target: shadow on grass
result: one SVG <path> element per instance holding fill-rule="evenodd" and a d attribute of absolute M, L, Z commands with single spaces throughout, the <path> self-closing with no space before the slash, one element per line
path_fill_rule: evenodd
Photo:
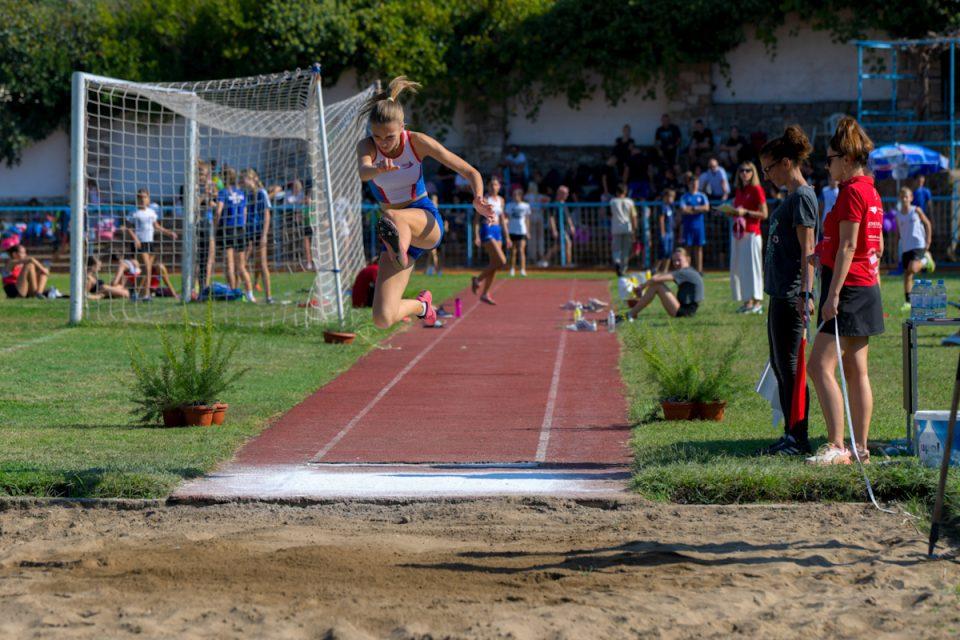
<path fill-rule="evenodd" d="M 467 552 L 459 555 L 464 558 L 483 559 L 498 559 L 535 558 L 543 556 L 563 556 L 562 560 L 555 562 L 541 562 L 519 567 L 492 566 L 467 562 L 454 562 L 430 564 L 408 564 L 403 566 L 411 568 L 476 572 L 505 575 L 533 572 L 556 572 L 560 571 L 581 572 L 633 566 L 646 567 L 687 564 L 709 567 L 766 565 L 787 563 L 800 567 L 831 568 L 886 561 L 881 557 L 886 548 L 871 548 L 832 540 L 821 543 L 803 541 L 768 544 L 755 544 L 744 541 L 696 544 L 664 544 L 656 541 L 638 540 L 615 546 L 561 551 L 556 553 L 498 552 Z M 826 550 L 856 551 L 865 555 L 852 561 L 836 562 L 817 552 Z M 912 560 L 888 561 L 901 567 L 925 562 L 925 558 Z M 566 573 L 554 573 L 549 576 L 558 579 L 571 575 Z M 783 555 L 789 552 L 812 552 L 791 556 Z"/>
<path fill-rule="evenodd" d="M 6 464 L 0 466 L 0 495 L 80 498 L 103 497 L 126 498 L 155 498 L 165 496 L 174 485 L 181 481 L 203 476 L 203 470 L 196 467 L 171 468 L 150 470 L 131 470 L 96 468 L 78 469 L 54 469 Z"/>

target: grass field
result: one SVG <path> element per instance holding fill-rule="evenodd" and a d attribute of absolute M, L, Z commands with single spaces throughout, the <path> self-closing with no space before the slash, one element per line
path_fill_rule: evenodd
<path fill-rule="evenodd" d="M 829 469 L 812 468 L 795 459 L 760 458 L 753 455 L 754 451 L 779 437 L 781 428 L 772 428 L 769 404 L 753 391 L 768 358 L 764 316 L 735 315 L 736 303 L 731 302 L 727 276 L 714 273 L 706 277 L 707 300 L 693 319 L 669 322 L 662 309 L 645 309 L 640 321 L 626 326 L 621 332 L 624 348 L 620 367 L 629 390 L 631 419 L 636 423 L 632 442 L 636 455 L 634 486 L 639 493 L 652 498 L 687 503 L 732 503 L 762 501 L 824 500 L 865 501 L 864 485 L 855 466 Z M 730 398 L 724 422 L 664 422 L 653 390 L 648 383 L 641 347 L 650 340 L 691 340 L 706 353 L 718 350 L 742 331 L 746 340 L 734 368 L 739 391 Z M 902 279 L 885 276 L 882 284 L 887 333 L 870 341 L 870 371 L 875 400 L 870 440 L 884 441 L 905 437 L 905 413 L 902 407 L 901 323 Z M 924 329 L 919 338 L 920 409 L 948 409 L 959 350 L 939 346 L 940 339 L 950 331 L 944 329 Z M 900 458 L 886 465 L 875 455 L 869 473 L 879 499 L 925 502 L 935 487 L 935 472 L 921 467 L 913 458 Z M 811 436 L 814 447 L 825 442 L 825 425 L 811 384 Z M 960 278 L 950 277 L 947 284 L 953 298 L 960 289 Z M 953 472 L 952 489 L 955 495 L 960 489 L 960 482 Z"/>

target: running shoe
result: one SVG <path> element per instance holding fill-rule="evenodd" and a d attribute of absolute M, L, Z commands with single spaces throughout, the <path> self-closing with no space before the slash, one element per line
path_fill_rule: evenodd
<path fill-rule="evenodd" d="M 749 311 L 749 307 L 745 304 L 739 307 L 736 311 L 737 314 L 741 314 L 745 313 Z"/>
<path fill-rule="evenodd" d="M 839 465 L 847 465 L 851 464 L 851 452 L 845 448 L 839 448 L 829 443 L 820 447 L 816 455 L 806 458 L 806 463 L 820 466 Z"/>
<path fill-rule="evenodd" d="M 266 304 L 270 305 L 274 304 L 275 301 L 273 297 L 271 296 L 267 296 L 265 300 Z"/>
<path fill-rule="evenodd" d="M 525 269 L 521 269 L 520 273 L 521 277 L 527 277 L 527 273 Z"/>
<path fill-rule="evenodd" d="M 425 311 L 423 315 L 417 316 L 422 319 L 425 327 L 434 327 L 437 323 L 437 313 L 432 304 L 432 293 L 428 290 L 423 290 L 417 295 L 416 299 L 425 305 Z"/>
<path fill-rule="evenodd" d="M 472 293 L 476 295 L 479 289 L 480 284 L 477 276 L 473 276 L 471 279 L 471 287 Z"/>
<path fill-rule="evenodd" d="M 745 310 L 745 314 L 762 315 L 763 311 L 762 305 L 756 305 Z"/>
<path fill-rule="evenodd" d="M 929 251 L 926 251 L 923 258 L 925 270 L 929 273 L 933 273 L 936 269 L 936 264 L 932 255 Z"/>
<path fill-rule="evenodd" d="M 904 313 L 908 313 L 910 312 L 912 307 L 910 302 L 905 302 L 900 306 L 900 311 Z"/>
<path fill-rule="evenodd" d="M 480 301 L 493 306 L 497 305 L 497 304 L 489 295 L 485 294 L 481 296 L 480 297 Z"/>
<path fill-rule="evenodd" d="M 512 266 L 509 273 L 510 277 L 515 277 L 516 275 L 515 267 L 514 269 Z"/>
<path fill-rule="evenodd" d="M 777 455 L 790 456 L 808 455 L 813 453 L 808 441 L 799 441 L 791 435 L 785 435 L 770 446 L 759 449 L 755 454 L 762 456 L 779 456 Z"/>
<path fill-rule="evenodd" d="M 399 233 L 396 226 L 391 220 L 381 217 L 378 221 L 376 227 L 376 232 L 377 236 L 383 243 L 388 254 L 388 258 L 395 261 L 401 268 L 405 269 L 408 264 L 406 252 L 400 252 Z"/>

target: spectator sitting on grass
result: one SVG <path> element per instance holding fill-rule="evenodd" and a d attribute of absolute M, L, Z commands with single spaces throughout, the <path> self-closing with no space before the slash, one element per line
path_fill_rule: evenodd
<path fill-rule="evenodd" d="M 44 291 L 49 273 L 49 269 L 34 258 L 28 256 L 26 248 L 18 243 L 8 250 L 9 257 L 2 281 L 5 292 L 8 298 L 28 298 L 32 297 L 41 298 L 45 297 Z M 50 293 L 56 292 L 53 288 Z"/>
<path fill-rule="evenodd" d="M 629 312 L 629 317 L 636 318 L 643 309 L 650 305 L 654 298 L 659 298 L 663 307 L 670 317 L 691 317 L 695 315 L 699 305 L 704 300 L 704 286 L 702 276 L 690 266 L 690 257 L 683 248 L 677 248 L 672 255 L 673 271 L 655 275 L 640 286 L 637 292 L 639 300 Z M 673 293 L 667 286 L 669 282 L 674 282 L 678 285 L 677 294 Z"/>
<path fill-rule="evenodd" d="M 707 170 L 700 175 L 699 182 L 700 190 L 704 193 L 712 200 L 719 200 L 724 201 L 728 199 L 730 195 L 730 189 L 728 176 L 725 170 L 721 167 L 717 158 L 709 158 Z"/>
<path fill-rule="evenodd" d="M 697 119 L 694 124 L 688 149 L 688 158 L 691 164 L 697 163 L 701 155 L 712 153 L 714 146 L 714 141 L 712 131 L 705 127 L 703 120 Z"/>
<path fill-rule="evenodd" d="M 103 280 L 98 278 L 99 273 L 102 268 L 102 263 L 98 257 L 90 255 L 87 259 L 86 278 L 85 287 L 88 299 L 115 298 L 129 298 L 130 294 L 126 288 L 119 284 L 106 284 Z"/>
<path fill-rule="evenodd" d="M 665 114 L 661 118 L 661 125 L 656 129 L 655 136 L 655 147 L 664 166 L 669 167 L 673 167 L 678 161 L 678 152 L 681 142 L 681 133 L 679 127 L 671 122 L 669 115 Z"/>

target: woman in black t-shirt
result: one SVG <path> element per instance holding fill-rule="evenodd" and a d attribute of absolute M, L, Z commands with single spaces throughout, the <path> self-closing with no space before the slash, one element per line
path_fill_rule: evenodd
<path fill-rule="evenodd" d="M 800 166 L 813 150 L 806 136 L 798 126 L 789 126 L 783 135 L 769 142 L 761 149 L 760 159 L 764 176 L 778 187 L 787 189 L 786 196 L 771 214 L 764 266 L 764 291 L 769 297 L 768 321 L 767 325 L 771 368 L 778 382 L 780 405 L 785 417 L 785 434 L 775 443 L 757 453 L 764 455 L 804 455 L 811 452 L 808 437 L 809 392 L 799 420 L 791 425 L 791 407 L 795 384 L 806 384 L 805 380 L 796 381 L 796 370 L 801 342 L 812 308 L 813 269 L 809 267 L 808 257 L 813 254 L 819 220 L 816 193 L 803 177 Z"/>

